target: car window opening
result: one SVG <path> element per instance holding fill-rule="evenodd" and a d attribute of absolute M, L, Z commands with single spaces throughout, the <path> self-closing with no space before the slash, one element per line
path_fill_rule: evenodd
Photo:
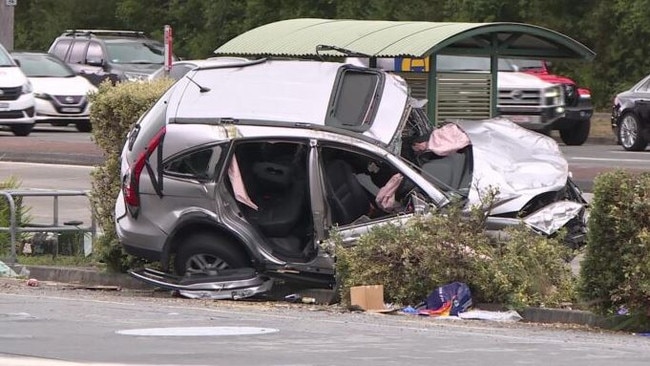
<path fill-rule="evenodd" d="M 394 167 L 383 160 L 347 150 L 325 146 L 321 150 L 326 193 L 332 224 L 340 226 L 360 224 L 401 214 L 412 213 L 412 207 L 409 201 L 410 191 L 416 188 L 415 184 L 404 176 Z"/>
<path fill-rule="evenodd" d="M 229 187 L 238 203 L 239 208 L 246 220 L 256 227 L 272 244 L 274 252 L 284 257 L 305 259 L 313 255 L 310 251 L 313 235 L 313 223 L 309 201 L 309 190 L 307 176 L 307 150 L 305 144 L 290 142 L 248 142 L 237 144 L 228 168 Z"/>
<path fill-rule="evenodd" d="M 373 121 L 379 105 L 379 97 L 381 93 L 381 87 L 383 79 L 379 73 L 365 70 L 348 69 L 344 69 L 341 73 L 335 86 L 335 91 L 333 94 L 333 99 L 330 104 L 330 110 L 326 124 L 331 126 L 338 127 L 355 131 L 363 131 L 368 129 Z"/>

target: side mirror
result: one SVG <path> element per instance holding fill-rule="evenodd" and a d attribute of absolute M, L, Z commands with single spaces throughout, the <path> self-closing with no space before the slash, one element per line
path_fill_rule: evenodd
<path fill-rule="evenodd" d="M 104 62 L 103 59 L 87 59 L 86 62 L 89 66 L 93 66 L 100 67 L 104 66 Z"/>

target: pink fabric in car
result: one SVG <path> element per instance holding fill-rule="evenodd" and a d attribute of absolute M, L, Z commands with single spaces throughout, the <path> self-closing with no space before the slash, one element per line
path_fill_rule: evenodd
<path fill-rule="evenodd" d="M 396 206 L 395 197 L 395 193 L 397 189 L 401 183 L 403 179 L 403 175 L 397 173 L 392 176 L 384 186 L 380 188 L 375 199 L 378 206 L 383 210 L 389 212 L 393 210 Z"/>
<path fill-rule="evenodd" d="M 462 148 L 467 146 L 471 143 L 468 136 L 455 124 L 451 123 L 448 123 L 434 130 L 425 146 L 424 143 L 416 144 L 413 147 L 415 151 L 423 151 L 423 147 L 431 151 L 440 156 L 446 156 L 453 152 L 457 151 Z"/>
<path fill-rule="evenodd" d="M 234 156 L 228 169 L 228 175 L 232 186 L 234 191 L 236 200 L 242 203 L 255 210 L 258 210 L 258 206 L 252 201 L 248 194 L 244 185 L 240 170 L 236 156 Z"/>

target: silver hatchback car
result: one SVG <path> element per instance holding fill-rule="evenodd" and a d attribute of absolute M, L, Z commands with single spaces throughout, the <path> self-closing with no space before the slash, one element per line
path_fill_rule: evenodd
<path fill-rule="evenodd" d="M 255 60 L 194 68 L 167 91 L 130 131 L 121 156 L 122 189 L 116 202 L 116 224 L 119 240 L 128 253 L 162 263 L 163 271 L 145 269 L 132 272 L 134 276 L 158 286 L 185 291 L 218 291 L 223 298 L 244 297 L 268 290 L 274 279 L 295 280 L 315 287 L 335 286 L 333 251 L 328 240 L 335 229 L 346 243 L 352 243 L 374 226 L 408 220 L 415 215 L 432 213 L 448 204 L 452 196 L 464 200 L 468 208 L 480 201 L 482 190 L 495 185 L 501 193 L 490 213 L 487 227 L 493 231 L 523 221 L 539 233 L 550 236 L 565 226 L 577 242 L 584 238 L 584 199 L 568 177 L 567 164 L 554 141 L 501 119 L 482 121 L 454 121 L 432 131 L 423 110 L 409 96 L 409 89 L 401 77 L 379 70 L 332 62 Z"/>

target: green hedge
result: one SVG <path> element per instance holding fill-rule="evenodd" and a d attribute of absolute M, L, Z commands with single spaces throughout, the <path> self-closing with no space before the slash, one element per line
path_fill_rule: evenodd
<path fill-rule="evenodd" d="M 594 195 L 589 222 L 588 242 L 585 256 L 581 269 L 580 295 L 591 304 L 594 309 L 603 314 L 612 314 L 624 307 L 633 313 L 646 315 L 650 314 L 650 173 L 636 175 L 622 170 L 601 174 L 594 180 Z"/>
<path fill-rule="evenodd" d="M 104 261 L 113 270 L 122 271 L 127 270 L 134 259 L 125 255 L 118 243 L 115 231 L 114 220 L 114 211 L 115 199 L 118 195 L 120 187 L 120 168 L 119 159 L 127 134 L 143 113 L 149 109 L 155 102 L 171 85 L 172 81 L 167 79 L 163 79 L 153 82 L 131 82 L 119 83 L 113 87 L 109 82 L 102 83 L 96 93 L 90 95 L 92 106 L 90 118 L 92 126 L 92 138 L 104 153 L 105 161 L 103 165 L 96 167 L 93 173 L 91 201 L 100 226 L 105 234 L 98 240 L 96 249 L 99 253 L 100 260 Z"/>
<path fill-rule="evenodd" d="M 569 249 L 563 245 L 563 237 L 547 238 L 536 234 L 524 226 L 512 228 L 503 239 L 496 240 L 485 233 L 482 216 L 475 213 L 469 220 L 456 208 L 443 215 L 436 215 L 412 220 L 401 226 L 388 225 L 375 229 L 363 236 L 357 246 L 346 248 L 339 242 L 336 248 L 336 266 L 341 292 L 341 299 L 345 303 L 348 298 L 350 286 L 383 284 L 387 302 L 404 305 L 420 303 L 436 287 L 456 281 L 464 282 L 469 285 L 475 302 L 498 303 L 517 309 L 529 306 L 556 306 L 563 302 L 575 302 L 575 281 L 566 260 Z"/>

